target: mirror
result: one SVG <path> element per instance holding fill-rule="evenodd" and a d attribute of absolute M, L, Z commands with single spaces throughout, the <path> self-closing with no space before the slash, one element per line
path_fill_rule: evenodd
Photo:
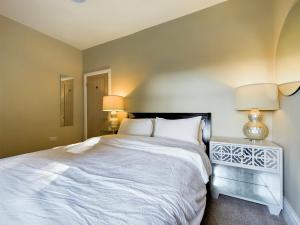
<path fill-rule="evenodd" d="M 73 77 L 65 75 L 60 75 L 60 125 L 63 126 L 72 126 L 73 124 L 73 105 L 74 79 Z"/>

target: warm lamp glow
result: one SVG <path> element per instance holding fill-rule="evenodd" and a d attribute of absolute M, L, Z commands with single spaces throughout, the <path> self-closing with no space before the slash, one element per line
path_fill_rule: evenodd
<path fill-rule="evenodd" d="M 264 83 L 260 84 L 253 84 L 242 86 L 237 88 L 236 93 L 236 109 L 239 110 L 249 110 L 253 109 L 266 110 L 275 110 L 279 109 L 278 92 L 278 88 L 276 84 L 268 83 Z"/>
<path fill-rule="evenodd" d="M 114 95 L 110 95 L 108 96 L 104 96 L 103 99 L 103 111 L 110 111 L 109 125 L 109 129 L 113 131 L 114 134 L 118 128 L 118 124 L 117 111 L 123 111 L 124 109 L 124 104 L 123 97 L 121 96 Z"/>
<path fill-rule="evenodd" d="M 249 121 L 244 125 L 243 130 L 245 136 L 251 140 L 261 140 L 265 139 L 268 135 L 269 131 L 267 127 L 263 122 L 263 114 L 258 110 L 275 110 L 279 109 L 278 92 L 278 88 L 276 84 L 268 83 L 262 83 L 258 84 L 254 84 L 242 86 L 236 89 L 236 110 L 251 110 L 248 115 Z"/>
<path fill-rule="evenodd" d="M 114 95 L 110 95 L 108 96 L 104 96 L 103 99 L 103 111 L 123 111 L 124 109 L 124 104 L 123 97 L 121 96 Z"/>

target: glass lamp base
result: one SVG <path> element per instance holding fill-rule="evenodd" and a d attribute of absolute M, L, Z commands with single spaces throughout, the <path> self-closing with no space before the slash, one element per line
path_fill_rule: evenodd
<path fill-rule="evenodd" d="M 251 110 L 248 116 L 249 120 L 250 121 L 246 123 L 243 128 L 244 135 L 251 140 L 263 140 L 268 136 L 269 132 L 269 131 L 266 125 L 262 122 L 263 116 L 261 112 L 259 110 L 255 109 L 256 110 Z"/>
<path fill-rule="evenodd" d="M 116 111 L 112 111 L 110 114 L 109 123 L 109 130 L 113 132 L 115 134 L 117 132 L 119 123 L 118 122 L 117 113 Z"/>

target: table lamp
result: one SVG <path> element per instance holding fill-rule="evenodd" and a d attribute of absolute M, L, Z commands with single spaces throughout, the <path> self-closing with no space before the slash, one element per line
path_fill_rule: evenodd
<path fill-rule="evenodd" d="M 251 140 L 263 140 L 268 136 L 269 132 L 267 126 L 263 122 L 263 115 L 259 110 L 264 110 L 268 111 L 275 110 L 279 109 L 278 92 L 278 88 L 276 84 L 268 83 L 263 83 L 259 84 L 253 84 L 242 86 L 237 88 L 236 93 L 236 110 L 250 110 L 248 115 L 249 121 L 244 125 L 243 130 L 245 136 Z"/>
<path fill-rule="evenodd" d="M 103 96 L 103 111 L 110 111 L 109 125 L 114 134 L 115 132 L 118 128 L 118 123 L 117 112 L 119 111 L 123 111 L 124 109 L 124 104 L 123 97 L 121 96 L 114 95 L 111 95 L 107 96 Z"/>

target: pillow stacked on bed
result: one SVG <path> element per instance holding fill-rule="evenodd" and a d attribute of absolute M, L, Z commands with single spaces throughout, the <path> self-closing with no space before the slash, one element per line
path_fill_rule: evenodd
<path fill-rule="evenodd" d="M 123 119 L 118 131 L 118 134 L 134 135 L 139 136 L 151 136 L 154 128 L 152 119 L 130 119 L 127 118 Z"/>
<path fill-rule="evenodd" d="M 204 127 L 204 122 L 200 116 L 196 117 L 185 119 L 180 119 L 170 120 L 161 118 L 151 119 L 124 119 L 121 124 L 119 129 L 118 134 L 134 135 L 143 136 L 150 136 L 166 138 L 180 140 L 197 144 L 202 143 L 202 131 Z"/>
<path fill-rule="evenodd" d="M 160 137 L 173 139 L 180 140 L 193 143 L 195 144 L 199 144 L 199 134 L 200 128 L 201 116 L 197 117 L 196 117 L 185 119 L 183 119 L 169 120 L 161 118 L 156 118 L 155 121 L 155 125 L 154 136 L 156 137 Z"/>

